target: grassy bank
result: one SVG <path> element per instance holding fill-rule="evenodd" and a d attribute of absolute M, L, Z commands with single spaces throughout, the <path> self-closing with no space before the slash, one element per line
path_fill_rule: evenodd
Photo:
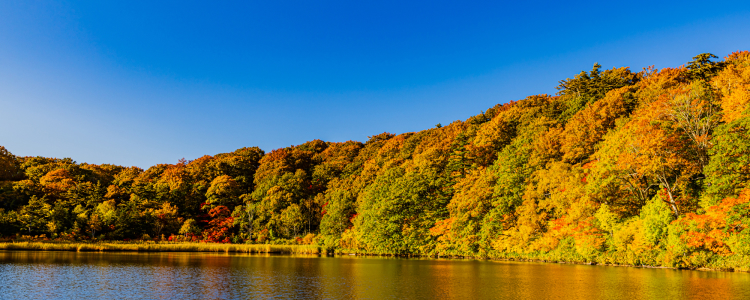
<path fill-rule="evenodd" d="M 577 257 L 563 257 L 554 253 L 517 255 L 503 255 L 489 257 L 452 255 L 438 256 L 382 254 L 370 253 L 349 249 L 335 249 L 312 245 L 279 245 L 257 244 L 227 244 L 182 242 L 184 243 L 164 242 L 83 242 L 26 241 L 22 242 L 0 242 L 0 250 L 58 251 L 95 252 L 209 252 L 263 254 L 313 254 L 322 255 L 333 254 L 340 255 L 377 256 L 439 258 L 470 259 L 480 259 L 556 263 L 591 264 L 614 266 L 707 270 L 720 271 L 750 272 L 750 256 L 732 255 L 724 257 L 716 257 L 699 266 L 690 267 L 670 266 L 665 266 L 657 264 L 634 264 L 611 259 L 588 260 Z"/>
<path fill-rule="evenodd" d="M 147 252 L 215 252 L 238 253 L 264 253 L 287 254 L 326 254 L 326 248 L 312 245 L 276 245 L 254 244 L 226 244 L 204 243 L 140 242 L 94 242 L 90 243 L 72 242 L 2 242 L 0 245 L 0 250 L 25 250 L 48 251 L 77 251 L 82 252 L 86 251 L 93 252 L 122 251 Z"/>
<path fill-rule="evenodd" d="M 413 258 L 421 257 L 426 258 L 463 259 L 490 260 L 501 261 L 534 262 L 562 264 L 570 264 L 593 265 L 626 267 L 674 269 L 731 272 L 743 272 L 750 273 L 750 256 L 737 254 L 725 255 L 708 255 L 699 261 L 690 261 L 689 257 L 682 259 L 680 264 L 669 264 L 663 263 L 663 258 L 647 260 L 629 259 L 615 253 L 605 253 L 598 256 L 586 258 L 573 252 L 563 253 L 559 251 L 553 251 L 544 253 L 536 252 L 520 254 L 516 253 L 503 253 L 495 252 L 484 256 L 474 255 L 470 253 L 462 254 L 436 255 L 379 253 L 370 253 L 356 249 L 335 249 L 335 255 L 379 256 Z"/>

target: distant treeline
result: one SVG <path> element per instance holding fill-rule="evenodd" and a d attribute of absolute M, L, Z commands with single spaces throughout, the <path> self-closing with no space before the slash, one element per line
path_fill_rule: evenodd
<path fill-rule="evenodd" d="M 42 235 L 54 239 L 84 240 L 163 239 L 242 243 L 310 243 L 362 253 L 518 258 L 682 267 L 714 267 L 747 269 L 750 264 L 750 67 L 750 52 L 742 51 L 720 60 L 710 54 L 700 54 L 684 67 L 635 71 L 625 67 L 604 70 L 596 63 L 592 70 L 561 81 L 556 95 L 537 95 L 491 108 L 466 120 L 413 133 L 374 135 L 365 142 L 334 143 L 317 140 L 265 153 L 256 147 L 148 168 L 79 164 L 70 159 L 15 156 L 0 146 L 0 234 L 9 240 Z"/>

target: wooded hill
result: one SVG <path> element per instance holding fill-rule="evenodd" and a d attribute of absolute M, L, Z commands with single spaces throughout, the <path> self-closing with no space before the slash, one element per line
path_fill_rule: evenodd
<path fill-rule="evenodd" d="M 318 140 L 265 153 L 256 147 L 147 168 L 77 163 L 70 159 L 15 156 L 0 146 L 0 234 L 13 240 L 42 235 L 55 239 L 161 239 L 243 243 L 313 243 L 364 253 L 518 258 L 685 267 L 714 267 L 747 269 L 750 264 L 750 133 L 750 51 L 733 53 L 721 61 L 711 54 L 700 54 L 683 67 L 635 72 L 626 67 L 603 70 L 599 66 L 560 82 L 557 95 L 538 95 L 496 106 L 466 120 L 413 133 L 374 135 L 365 143 L 354 141 L 335 143 Z"/>

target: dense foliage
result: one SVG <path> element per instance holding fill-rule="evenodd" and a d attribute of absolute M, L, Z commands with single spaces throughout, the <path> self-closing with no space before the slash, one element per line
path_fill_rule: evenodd
<path fill-rule="evenodd" d="M 265 153 L 257 147 L 144 169 L 109 165 L 80 164 L 68 159 L 15 156 L 0 146 L 0 234 L 5 236 L 40 235 L 61 239 L 161 239 L 243 243 L 315 243 L 359 253 L 526 258 L 640 265 L 747 267 L 750 245 L 750 51 L 732 53 L 721 62 L 710 54 L 700 54 L 684 67 L 634 72 L 625 67 L 602 70 L 600 65 L 560 82 L 558 95 L 538 95 L 496 106 L 466 120 L 414 133 L 374 135 L 366 142 L 331 143 L 318 140 Z"/>

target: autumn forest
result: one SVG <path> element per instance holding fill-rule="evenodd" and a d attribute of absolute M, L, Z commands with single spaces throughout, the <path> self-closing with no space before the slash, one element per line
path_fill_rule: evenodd
<path fill-rule="evenodd" d="M 373 135 L 367 141 L 329 142 L 318 140 L 267 152 L 254 147 L 144 168 L 78 163 L 69 158 L 17 156 L 0 145 L 0 240 L 41 239 L 55 241 L 142 241 L 277 244 L 312 244 L 349 253 L 546 260 L 611 264 L 747 270 L 750 263 L 750 52 L 742 51 L 721 59 L 711 54 L 699 54 L 682 67 L 634 71 L 624 67 L 603 70 L 600 65 L 560 82 L 555 95 L 541 94 L 495 106 L 467 119 L 416 132 Z"/>

